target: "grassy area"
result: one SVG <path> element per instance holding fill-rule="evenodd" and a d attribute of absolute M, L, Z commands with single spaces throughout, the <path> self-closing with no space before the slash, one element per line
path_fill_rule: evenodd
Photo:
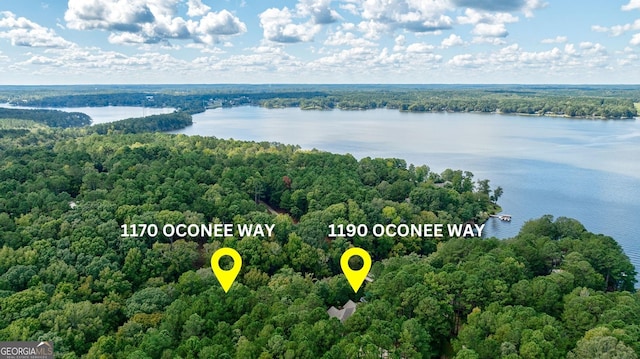
<path fill-rule="evenodd" d="M 640 102 L 636 103 L 634 103 L 634 105 L 639 114 L 640 114 Z"/>

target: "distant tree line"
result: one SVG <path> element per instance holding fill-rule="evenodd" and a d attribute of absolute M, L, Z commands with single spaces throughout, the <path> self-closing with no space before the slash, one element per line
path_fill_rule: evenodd
<path fill-rule="evenodd" d="M 339 96 L 334 95 L 309 98 L 276 98 L 260 101 L 261 105 L 268 108 L 299 107 L 306 110 L 315 109 L 329 110 L 333 109 L 350 110 L 364 110 L 380 108 L 396 109 L 407 112 L 472 112 L 560 116 L 586 118 L 631 118 L 638 115 L 633 100 L 621 98 L 579 97 L 569 97 L 550 95 L 533 97 L 498 94 L 470 94 L 466 92 L 436 93 L 413 93 L 395 94 L 372 92 L 366 93 L 350 93 Z"/>
<path fill-rule="evenodd" d="M 362 110 L 384 108 L 410 112 L 467 112 L 506 113 L 536 115 L 547 115 L 586 118 L 631 118 L 638 115 L 634 102 L 640 102 L 640 91 L 631 88 L 603 87 L 488 86 L 446 86 L 438 87 L 382 86 L 318 86 L 316 90 L 302 86 L 282 87 L 234 87 L 209 89 L 205 87 L 181 92 L 174 89 L 159 90 L 152 92 L 113 90 L 96 93 L 79 93 L 67 92 L 58 96 L 53 92 L 47 92 L 42 95 L 23 98 L 13 98 L 13 102 L 23 105 L 44 107 L 125 106 L 171 107 L 194 114 L 213 107 L 228 107 L 246 105 L 263 106 L 269 108 L 298 107 L 305 110 Z"/>
<path fill-rule="evenodd" d="M 23 106 L 46 107 L 92 107 L 115 106 L 138 106 L 161 108 L 171 107 L 175 109 L 193 114 L 201 112 L 208 108 L 213 107 L 215 102 L 220 107 L 229 107 L 247 105 L 259 105 L 260 101 L 272 98 L 276 93 L 245 93 L 241 92 L 223 93 L 170 94 L 162 93 L 151 94 L 142 92 L 116 92 L 114 93 L 80 94 L 52 95 L 16 101 L 13 102 Z M 277 92 L 278 97 L 289 98 L 310 97 L 324 95 L 320 92 Z"/>

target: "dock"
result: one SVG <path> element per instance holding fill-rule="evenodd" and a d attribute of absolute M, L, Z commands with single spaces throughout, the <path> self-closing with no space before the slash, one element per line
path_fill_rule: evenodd
<path fill-rule="evenodd" d="M 510 222 L 512 218 L 512 216 L 508 214 L 504 214 L 500 215 L 490 215 L 490 217 L 495 218 L 497 218 L 503 221 Z"/>

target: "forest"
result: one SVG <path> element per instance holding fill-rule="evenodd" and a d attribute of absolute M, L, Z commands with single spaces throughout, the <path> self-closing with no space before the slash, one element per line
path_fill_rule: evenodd
<path fill-rule="evenodd" d="M 23 109 L 5 108 L 0 107 L 0 119 L 8 119 L 27 120 L 43 124 L 47 126 L 64 128 L 85 126 L 90 124 L 91 120 L 89 116 L 83 113 L 77 112 L 67 112 L 56 110 Z"/>
<path fill-rule="evenodd" d="M 362 110 L 384 108 L 412 112 L 474 112 L 558 116 L 577 118 L 622 119 L 637 117 L 638 111 L 634 103 L 640 103 L 640 92 L 636 87 L 614 86 L 470 85 L 226 85 L 208 85 L 158 86 L 105 86 L 88 89 L 83 87 L 44 87 L 36 89 L 29 87 L 0 87 L 0 102 L 8 102 L 15 105 L 42 107 L 123 106 L 171 107 L 191 114 L 201 112 L 208 108 L 250 105 L 272 108 L 297 107 L 306 110 Z"/>
<path fill-rule="evenodd" d="M 182 111 L 168 114 L 151 115 L 143 118 L 130 118 L 108 123 L 99 124 L 86 128 L 87 132 L 100 134 L 125 133 L 136 133 L 160 131 L 165 132 L 184 128 L 193 124 L 192 116 L 186 112 Z"/>
<path fill-rule="evenodd" d="M 0 341 L 52 340 L 58 358 L 379 358 L 637 358 L 640 351 L 640 293 L 634 289 L 637 273 L 615 239 L 588 232 L 582 224 L 570 218 L 545 216 L 527 222 L 516 237 L 502 241 L 495 238 L 328 237 L 329 224 L 481 223 L 497 210 L 502 189 L 463 170 L 449 169 L 437 174 L 424 164 L 409 164 L 399 158 L 356 158 L 288 145 L 158 133 L 154 126 L 168 126 L 190 120 L 188 112 L 131 119 L 99 127 L 57 128 L 15 120 L 0 120 L 6 133 L 0 137 Z M 272 237 L 232 235 L 224 238 L 121 237 L 121 224 L 265 223 L 275 225 Z M 372 256 L 371 280 L 354 293 L 340 269 L 340 255 L 353 246 L 365 249 Z M 227 294 L 222 290 L 208 263 L 214 251 L 222 246 L 236 249 L 244 259 L 240 274 Z M 358 304 L 354 313 L 343 321 L 328 316 L 327 308 L 343 306 L 349 299 Z"/>

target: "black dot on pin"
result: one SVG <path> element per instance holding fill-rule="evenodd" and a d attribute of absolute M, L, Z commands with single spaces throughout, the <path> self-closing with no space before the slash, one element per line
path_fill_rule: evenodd
<path fill-rule="evenodd" d="M 220 257 L 219 264 L 220 269 L 227 271 L 233 268 L 234 264 L 234 262 L 233 258 L 229 255 L 224 255 Z"/>
<path fill-rule="evenodd" d="M 364 265 L 364 263 L 363 259 L 359 256 L 358 255 L 354 255 L 349 258 L 348 263 L 350 269 L 356 271 L 362 269 Z"/>

